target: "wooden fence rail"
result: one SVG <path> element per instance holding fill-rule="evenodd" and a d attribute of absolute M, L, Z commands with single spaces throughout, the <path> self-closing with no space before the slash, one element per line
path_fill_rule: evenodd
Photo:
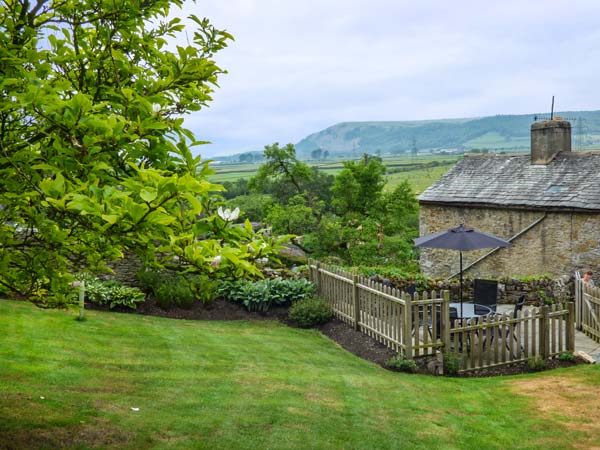
<path fill-rule="evenodd" d="M 338 269 L 310 261 L 309 266 L 310 279 L 316 284 L 319 296 L 327 300 L 337 318 L 381 343 L 399 352 L 408 358 L 435 354 L 436 350 L 443 347 L 443 342 L 432 332 L 447 314 L 443 313 L 449 308 L 449 292 L 435 292 L 411 295 L 397 289 L 386 286 L 363 277 L 347 273 Z M 442 311 L 441 315 L 432 313 L 432 311 Z"/>
<path fill-rule="evenodd" d="M 461 372 L 523 361 L 533 357 L 547 358 L 565 351 L 574 351 L 575 308 L 573 304 L 547 306 L 517 313 L 516 318 L 512 315 L 497 315 L 468 320 L 464 319 L 450 323 L 450 300 L 448 291 L 409 294 L 363 277 L 336 269 L 311 260 L 309 264 L 310 279 L 316 284 L 318 294 L 328 302 L 337 318 L 408 358 L 433 355 L 439 351 L 457 353 L 462 361 Z"/>
<path fill-rule="evenodd" d="M 456 320 L 450 331 L 451 349 L 459 354 L 462 360 L 462 371 L 485 368 L 525 361 L 531 358 L 538 357 L 545 359 L 567 351 L 574 351 L 574 303 L 556 304 L 517 312 L 516 317 L 512 314 L 485 316 L 469 320 Z"/>

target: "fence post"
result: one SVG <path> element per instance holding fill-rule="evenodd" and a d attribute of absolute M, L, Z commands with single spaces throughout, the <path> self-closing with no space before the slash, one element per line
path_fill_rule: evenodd
<path fill-rule="evenodd" d="M 352 276 L 352 296 L 354 308 L 354 326 L 355 330 L 360 331 L 360 309 L 359 298 L 358 277 L 355 273 Z"/>
<path fill-rule="evenodd" d="M 545 304 L 541 309 L 540 325 L 539 332 L 540 357 L 543 359 L 547 359 L 549 356 L 549 335 L 550 330 L 549 315 L 549 307 Z"/>
<path fill-rule="evenodd" d="M 316 266 L 316 277 L 317 293 L 320 297 L 322 294 L 322 282 L 321 267 L 321 263 L 317 261 Z"/>
<path fill-rule="evenodd" d="M 408 359 L 412 359 L 413 355 L 412 348 L 412 300 L 410 295 L 403 293 L 402 297 L 404 301 L 404 307 L 405 305 L 404 313 L 405 311 L 403 324 L 404 328 L 403 333 L 404 337 L 405 357 Z M 418 329 L 416 334 L 418 337 Z"/>
<path fill-rule="evenodd" d="M 72 287 L 76 287 L 79 291 L 78 295 L 79 305 L 79 311 L 78 320 L 82 321 L 85 320 L 85 280 L 77 281 L 72 283 Z"/>
<path fill-rule="evenodd" d="M 575 348 L 575 305 L 571 302 L 567 302 L 567 307 L 568 311 L 567 322 L 566 345 L 567 351 L 574 352 Z"/>
<path fill-rule="evenodd" d="M 450 341 L 450 329 L 452 325 L 450 322 L 450 294 L 448 290 L 444 290 L 442 293 L 443 301 L 441 306 L 440 323 L 441 337 L 443 345 L 444 352 L 449 352 L 451 348 Z"/>
<path fill-rule="evenodd" d="M 574 283 L 575 297 L 575 304 L 576 318 L 575 320 L 577 329 L 581 330 L 581 322 L 582 300 L 582 290 L 583 284 L 579 278 L 579 274 L 580 273 L 576 272 Z"/>

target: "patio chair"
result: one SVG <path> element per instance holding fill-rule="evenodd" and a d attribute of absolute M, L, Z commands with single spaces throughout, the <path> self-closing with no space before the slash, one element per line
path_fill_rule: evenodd
<path fill-rule="evenodd" d="M 498 282 L 494 280 L 474 279 L 474 294 L 475 312 L 478 313 L 478 309 L 480 309 L 480 315 L 484 315 L 488 312 L 480 308 L 476 305 L 483 305 L 489 307 L 495 314 L 496 310 L 498 293 Z"/>
<path fill-rule="evenodd" d="M 526 296 L 525 295 L 521 295 L 518 299 L 515 305 L 515 307 L 513 313 L 513 318 L 516 319 L 519 311 L 522 311 L 525 301 Z"/>
<path fill-rule="evenodd" d="M 414 283 L 411 284 L 406 286 L 403 290 L 410 295 L 413 296 L 417 290 L 417 285 Z"/>
<path fill-rule="evenodd" d="M 521 295 L 518 299 L 515 305 L 512 316 L 513 320 L 518 318 L 518 314 L 523 308 L 525 303 L 526 295 Z M 506 330 L 506 349 L 510 351 L 510 339 L 514 339 L 522 353 L 524 350 L 522 343 L 518 341 L 518 336 L 510 332 L 510 330 Z M 493 342 L 495 337 L 494 334 L 494 330 L 493 328 L 489 330 L 490 346 Z M 485 349 L 487 338 L 487 336 L 484 336 L 483 346 Z"/>
<path fill-rule="evenodd" d="M 458 312 L 458 309 L 454 307 L 450 307 L 449 318 L 449 325 L 451 329 L 455 327 L 455 321 L 460 319 Z M 452 347 L 459 352 L 463 350 L 463 334 L 459 332 L 459 333 L 453 336 L 458 341 L 451 343 Z M 470 346 L 469 337 L 468 335 L 465 343 L 467 350 Z M 463 326 L 464 320 L 459 321 L 459 327 Z"/>
<path fill-rule="evenodd" d="M 435 334 L 437 340 L 441 337 L 441 310 L 438 306 L 436 309 L 436 327 Z M 458 319 L 458 310 L 454 307 L 449 307 L 449 325 L 451 329 L 454 325 L 454 321 Z M 430 321 L 429 326 L 429 333 L 432 338 L 432 324 Z"/>

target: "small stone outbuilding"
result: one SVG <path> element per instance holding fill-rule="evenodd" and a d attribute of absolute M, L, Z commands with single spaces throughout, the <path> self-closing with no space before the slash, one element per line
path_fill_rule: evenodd
<path fill-rule="evenodd" d="M 569 121 L 551 120 L 532 124 L 532 150 L 530 155 L 468 155 L 419 197 L 420 209 L 420 235 L 446 230 L 462 223 L 511 241 L 512 245 L 506 248 L 481 250 L 463 253 L 465 272 L 470 277 L 492 277 L 550 275 L 554 277 L 571 276 L 575 270 L 590 269 L 600 272 L 600 152 L 571 152 L 571 127 Z M 435 277 L 449 277 L 459 271 L 458 253 L 450 250 L 422 249 L 420 263 L 424 274 Z"/>

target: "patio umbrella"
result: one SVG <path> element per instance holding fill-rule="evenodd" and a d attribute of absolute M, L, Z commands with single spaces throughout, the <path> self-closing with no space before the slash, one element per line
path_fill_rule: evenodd
<path fill-rule="evenodd" d="M 467 251 L 486 248 L 505 247 L 511 244 L 507 240 L 473 229 L 462 224 L 459 226 L 448 230 L 435 233 L 429 235 L 414 239 L 415 247 L 421 247 L 458 250 L 460 255 L 460 288 L 461 316 L 463 316 L 462 306 L 463 302 L 463 273 L 462 252 Z"/>

